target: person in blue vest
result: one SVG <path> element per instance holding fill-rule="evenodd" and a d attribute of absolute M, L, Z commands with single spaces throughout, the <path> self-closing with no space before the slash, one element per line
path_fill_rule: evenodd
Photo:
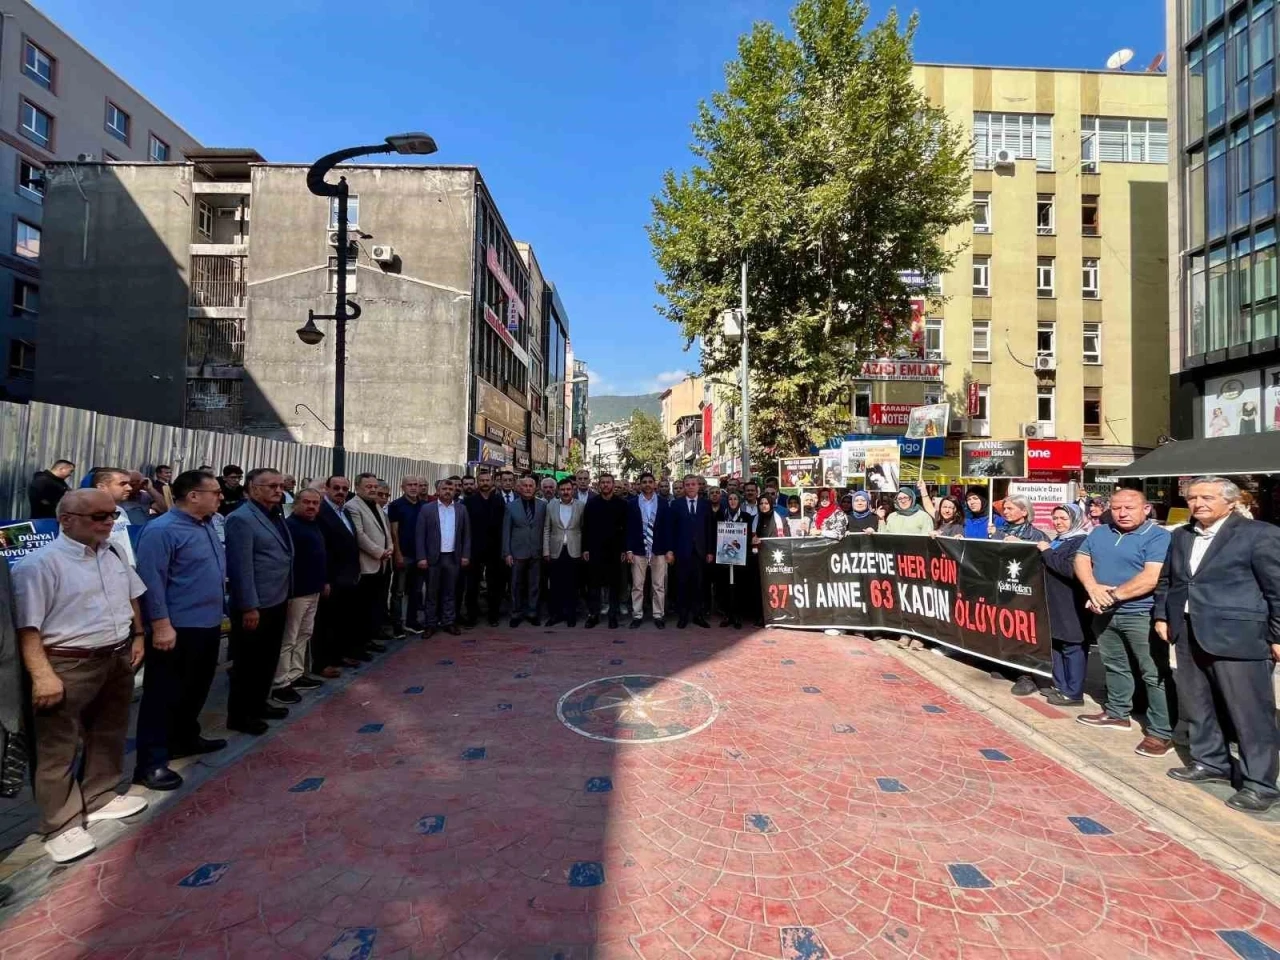
<path fill-rule="evenodd" d="M 972 489 L 967 492 L 964 504 L 964 539 L 1002 539 L 1002 536 L 989 536 L 989 526 L 994 526 L 998 532 L 1005 526 L 1005 519 L 997 513 L 988 518 L 987 498 L 984 493 L 976 489 Z"/>

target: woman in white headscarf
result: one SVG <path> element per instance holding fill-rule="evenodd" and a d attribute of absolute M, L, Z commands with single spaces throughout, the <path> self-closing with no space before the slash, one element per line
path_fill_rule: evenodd
<path fill-rule="evenodd" d="M 1090 638 L 1090 628 L 1084 606 L 1089 597 L 1074 573 L 1074 560 L 1089 531 L 1088 518 L 1084 510 L 1076 504 L 1065 504 L 1054 508 L 1052 522 L 1056 534 L 1052 541 L 1038 543 L 1046 573 L 1045 586 L 1051 627 L 1054 689 L 1046 693 L 1047 701 L 1058 706 L 1082 706 L 1087 662 L 1087 642 Z"/>

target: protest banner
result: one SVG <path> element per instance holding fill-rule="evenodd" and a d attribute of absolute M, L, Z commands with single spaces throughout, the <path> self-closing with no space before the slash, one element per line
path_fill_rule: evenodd
<path fill-rule="evenodd" d="M 1052 672 L 1051 639 L 1040 552 L 1033 544 L 894 535 L 867 537 L 850 535 L 840 539 L 765 539 L 760 548 L 761 589 L 766 621 L 772 626 L 814 629 L 862 629 L 915 635 L 991 661 L 1048 677 Z"/>
<path fill-rule="evenodd" d="M 784 458 L 779 460 L 779 486 L 786 489 L 795 488 L 813 488 L 819 486 L 820 482 L 822 461 L 817 457 L 804 457 L 802 458 Z"/>
<path fill-rule="evenodd" d="M 961 440 L 960 445 L 960 473 L 962 477 L 983 478 L 1001 477 L 1006 478 L 1021 478 L 1026 476 L 1026 440 Z"/>
<path fill-rule="evenodd" d="M 732 566 L 745 566 L 748 543 L 748 525 L 744 522 L 731 522 L 723 521 L 717 523 L 716 549 L 715 558 L 717 564 Z"/>
<path fill-rule="evenodd" d="M 1034 507 L 1033 525 L 1052 536 L 1057 535 L 1052 524 L 1052 513 L 1055 508 L 1074 499 L 1073 484 L 1023 481 L 1014 481 L 1009 484 L 1007 496 L 1021 495 L 1030 499 Z"/>
<path fill-rule="evenodd" d="M 0 521 L 0 554 L 7 564 L 11 567 L 26 555 L 51 543 L 58 537 L 59 525 L 57 519 L 41 519 L 22 521 Z"/>
<path fill-rule="evenodd" d="M 873 493 L 894 493 L 898 490 L 901 467 L 900 461 L 901 451 L 897 442 L 888 445 L 880 444 L 868 445 L 865 456 L 865 475 L 866 489 Z"/>
<path fill-rule="evenodd" d="M 950 413 L 950 405 L 945 403 L 914 407 L 911 411 L 905 436 L 914 439 L 924 439 L 947 436 Z"/>

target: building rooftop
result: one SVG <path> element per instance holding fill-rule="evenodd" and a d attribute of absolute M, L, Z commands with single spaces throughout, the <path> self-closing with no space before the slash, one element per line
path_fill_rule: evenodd
<path fill-rule="evenodd" d="M 1133 77 L 1157 77 L 1163 79 L 1168 75 L 1162 70 L 1136 69 L 1132 70 L 1097 68 L 1023 66 L 929 62 L 915 62 L 914 67 L 935 67 L 972 70 L 976 69 L 1027 72 L 1071 73 L 1082 74 L 1098 74 Z"/>

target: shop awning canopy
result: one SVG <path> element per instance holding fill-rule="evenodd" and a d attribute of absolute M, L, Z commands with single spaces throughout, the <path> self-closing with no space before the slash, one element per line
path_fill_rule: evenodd
<path fill-rule="evenodd" d="M 1110 475 L 1115 478 L 1134 478 L 1217 475 L 1228 476 L 1251 474 L 1280 474 L 1280 431 L 1221 438 L 1169 442 L 1124 467 L 1117 469 Z"/>

